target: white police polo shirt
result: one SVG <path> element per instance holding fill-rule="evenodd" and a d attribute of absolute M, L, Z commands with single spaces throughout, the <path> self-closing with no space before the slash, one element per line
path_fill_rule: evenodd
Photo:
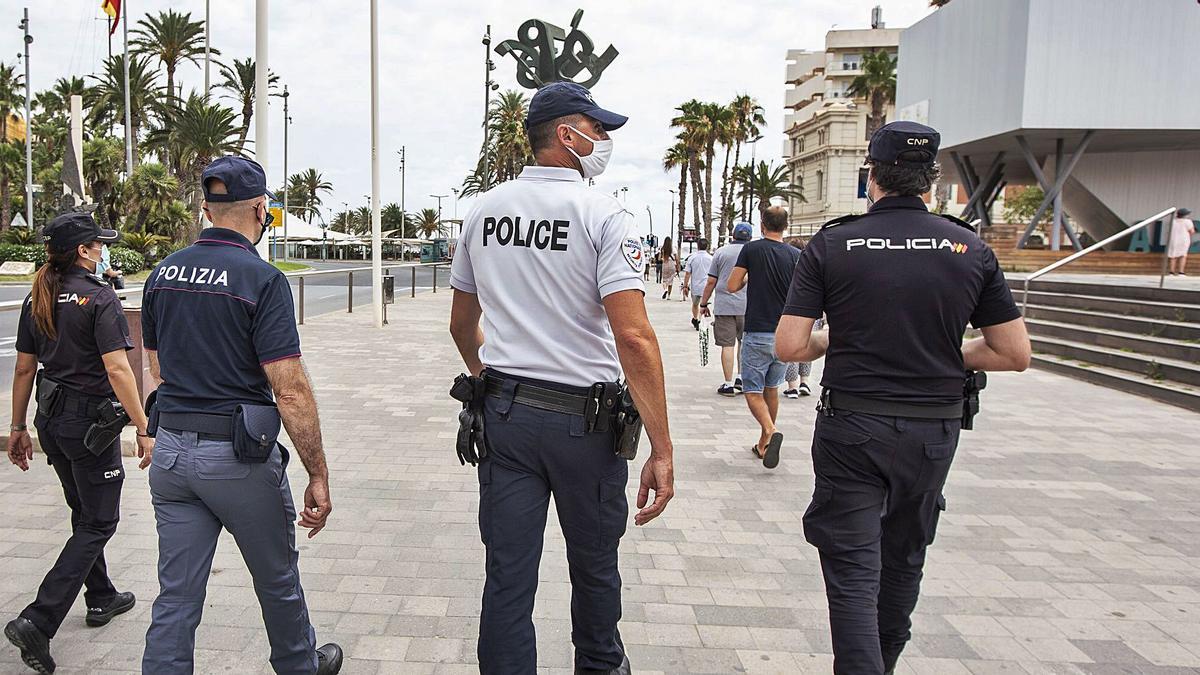
<path fill-rule="evenodd" d="M 621 372 L 614 339 L 601 299 L 618 291 L 635 289 L 644 292 L 642 275 L 645 259 L 629 213 L 614 198 L 587 187 L 578 171 L 568 168 L 528 166 L 517 179 L 499 185 L 478 198 L 465 219 L 452 265 L 451 286 L 459 291 L 477 294 L 483 311 L 484 342 L 479 355 L 484 365 L 508 374 L 579 386 L 619 379 Z"/>

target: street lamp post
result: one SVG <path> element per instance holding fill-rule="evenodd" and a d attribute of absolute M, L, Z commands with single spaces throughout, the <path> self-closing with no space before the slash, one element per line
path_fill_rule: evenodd
<path fill-rule="evenodd" d="M 450 196 L 448 195 L 438 195 L 432 194 L 429 196 L 438 200 L 437 230 L 439 235 L 442 235 L 442 204 L 441 200 Z"/>
<path fill-rule="evenodd" d="M 283 164 L 283 189 L 284 197 L 282 217 L 283 233 L 283 260 L 288 261 L 288 212 L 290 187 L 288 169 L 288 133 L 291 120 L 288 111 L 289 94 L 287 85 L 285 84 L 282 96 L 284 101 L 284 126 L 283 141 L 284 145 Z"/>
<path fill-rule="evenodd" d="M 31 138 L 32 134 L 31 106 L 32 88 L 30 78 L 30 45 L 34 39 L 29 32 L 29 15 L 28 8 L 25 8 L 23 18 L 20 23 L 20 27 L 23 31 L 25 76 L 25 122 L 26 168 L 26 215 L 27 225 L 31 231 L 35 231 L 33 216 L 33 184 Z M 7 124 L 7 120 L 1 120 L 0 124 Z M 82 155 L 82 151 L 80 147 L 77 151 Z"/>
<path fill-rule="evenodd" d="M 750 224 L 753 225 L 754 196 L 754 187 L 756 171 L 756 156 L 757 142 L 765 136 L 759 134 L 753 139 L 747 142 L 752 145 L 752 158 L 748 177 L 750 182 L 747 188 L 749 196 L 749 207 L 746 216 Z"/>
<path fill-rule="evenodd" d="M 269 124 L 268 109 L 269 87 L 269 52 L 268 48 L 269 0 L 256 0 L 255 36 L 255 78 L 254 115 L 256 122 L 254 144 L 254 155 L 256 160 L 263 168 L 265 174 L 269 175 L 268 165 L 269 161 Z M 266 258 L 263 248 L 268 242 L 262 241 L 257 248 L 260 256 Z M 127 20 L 128 15 L 127 8 L 122 6 L 123 20 Z M 127 117 L 130 111 L 127 97 L 126 110 Z M 128 98 L 130 88 L 127 83 L 125 90 Z M 128 54 L 124 60 L 128 69 Z M 126 71 L 126 81 L 128 84 L 128 71 Z"/>
<path fill-rule="evenodd" d="M 404 236 L 407 220 L 405 205 L 405 189 L 406 167 L 406 150 L 404 145 L 398 152 L 400 159 L 399 169 L 401 178 L 401 234 Z"/>
<path fill-rule="evenodd" d="M 371 123 L 371 193 L 373 198 L 371 202 L 372 282 L 372 303 L 374 324 L 376 328 L 382 328 L 385 322 L 382 271 L 382 245 L 381 214 L 379 198 L 381 179 L 379 149 L 379 89 L 378 0 L 370 0 L 370 29 Z"/>
<path fill-rule="evenodd" d="M 491 73 L 496 67 L 490 56 L 490 24 L 488 24 L 482 42 L 485 49 L 485 104 L 483 114 L 483 121 L 484 139 L 482 155 L 483 175 L 482 190 L 487 191 L 490 187 L 490 171 L 488 151 L 490 140 L 490 131 L 488 121 L 490 106 L 490 93 L 500 87 L 491 81 Z"/>
<path fill-rule="evenodd" d="M 650 232 L 651 237 L 653 237 L 653 222 L 652 213 L 651 209 L 649 205 L 645 206 L 648 215 Z"/>
<path fill-rule="evenodd" d="M 667 189 L 672 194 L 671 205 L 671 214 L 670 221 L 668 224 L 667 232 L 669 233 L 671 229 L 675 223 L 675 196 L 677 195 L 677 191 L 674 189 Z"/>

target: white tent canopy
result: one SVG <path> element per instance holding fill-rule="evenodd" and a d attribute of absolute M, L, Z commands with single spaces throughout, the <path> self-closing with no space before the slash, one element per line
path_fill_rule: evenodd
<path fill-rule="evenodd" d="M 297 218 L 289 217 L 287 228 L 287 241 L 312 240 L 322 241 L 323 230 L 317 225 L 307 223 Z M 326 231 L 328 241 L 352 239 L 351 235 L 331 230 Z M 284 236 L 283 226 L 275 228 L 274 234 L 277 241 L 282 240 Z"/>

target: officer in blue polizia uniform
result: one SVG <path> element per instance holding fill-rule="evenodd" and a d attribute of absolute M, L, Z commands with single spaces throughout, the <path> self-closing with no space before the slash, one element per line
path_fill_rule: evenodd
<path fill-rule="evenodd" d="M 868 213 L 834 219 L 810 239 L 797 265 L 775 343 L 781 360 L 807 362 L 825 356 L 822 397 L 811 450 L 816 486 L 803 521 L 806 539 L 818 549 L 828 597 L 835 674 L 874 675 L 892 672 L 910 634 L 910 615 L 916 605 L 927 545 L 933 542 L 939 512 L 945 508 L 942 491 L 957 445 L 964 412 L 965 371 L 1024 370 L 1030 362 L 1030 346 L 1025 327 L 995 256 L 967 223 L 929 212 L 922 197 L 938 178 L 938 132 L 913 122 L 893 122 L 875 131 L 869 144 Z M 967 323 L 981 330 L 983 338 L 962 342 Z M 813 324 L 825 312 L 829 330 L 813 332 Z"/>
<path fill-rule="evenodd" d="M 282 420 L 310 477 L 300 522 L 314 536 L 324 526 L 331 509 L 327 472 L 315 399 L 302 363 L 290 288 L 284 274 L 260 258 L 254 248 L 270 223 L 265 176 L 261 165 L 238 156 L 216 159 L 202 174 L 205 213 L 214 226 L 204 230 L 193 245 L 167 257 L 152 272 L 144 287 L 143 334 L 153 375 L 161 381 L 149 422 L 157 437 L 149 480 L 158 527 L 160 595 L 155 600 L 143 658 L 144 674 L 190 674 L 193 670 L 194 633 L 201 617 L 213 555 L 221 529 L 231 532 L 252 575 L 271 649 L 270 662 L 276 673 L 325 675 L 339 672 L 343 656 L 336 643 L 317 648 L 300 580 L 295 535 L 296 514 L 286 472 L 288 453 L 276 440 Z M 231 661 L 233 670 L 258 669 Z"/>
<path fill-rule="evenodd" d="M 480 197 L 467 215 L 452 266 L 451 332 L 468 369 L 487 383 L 482 406 L 487 453 L 477 465 L 480 488 L 479 527 L 487 554 L 478 646 L 479 668 L 484 674 L 533 675 L 538 664 L 532 614 L 549 501 L 552 494 L 565 538 L 572 590 L 572 632 L 576 673 L 629 673 L 631 668 L 616 626 L 621 615 L 618 545 L 628 518 L 626 460 L 615 454 L 616 435 L 603 412 L 606 397 L 594 393 L 614 387 L 623 370 L 653 448 L 641 474 L 636 523 L 641 526 L 661 513 L 673 493 L 673 461 L 667 421 L 661 356 L 644 308 L 643 247 L 629 216 L 616 200 L 584 183 L 603 171 L 613 148 L 607 133 L 622 126 L 627 118 L 599 108 L 586 88 L 561 81 L 543 86 L 531 100 L 526 125 L 536 165 Z"/>
<path fill-rule="evenodd" d="M 35 422 L 41 447 L 58 476 L 71 514 L 72 534 L 38 590 L 36 599 L 5 627 L 5 636 L 21 650 L 24 663 L 41 673 L 53 672 L 56 666 L 48 647 L 81 589 L 85 587 L 86 625 L 101 627 L 136 604 L 133 593 L 117 591 L 107 573 L 103 549 L 116 530 L 124 474 L 119 437 L 120 420 L 107 437 L 88 434 L 116 398 L 128 412 L 137 430 L 139 453 L 146 467 L 151 446 L 133 372 L 125 353 L 133 347 L 120 301 L 101 277 L 102 247 L 118 237 L 114 230 L 101 229 L 88 213 L 69 213 L 58 216 L 42 230 L 49 260 L 38 271 L 19 318 L 16 342 L 17 359 L 13 382 L 13 414 L 7 450 L 11 463 L 27 471 L 34 451 L 26 425 L 27 406 L 36 383 L 38 407 Z"/>

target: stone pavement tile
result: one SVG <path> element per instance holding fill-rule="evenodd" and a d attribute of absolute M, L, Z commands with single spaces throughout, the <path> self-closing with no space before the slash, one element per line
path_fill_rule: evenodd
<path fill-rule="evenodd" d="M 1148 660 L 1125 643 L 1117 640 L 1076 640 L 1070 641 L 1073 645 L 1088 656 L 1093 661 L 1100 664 L 1129 665 L 1135 666 L 1150 665 Z"/>
<path fill-rule="evenodd" d="M 1173 642 L 1151 642 L 1133 641 L 1129 643 L 1129 647 L 1155 665 L 1163 666 L 1200 667 L 1200 657 L 1187 649 L 1181 644 Z"/>

